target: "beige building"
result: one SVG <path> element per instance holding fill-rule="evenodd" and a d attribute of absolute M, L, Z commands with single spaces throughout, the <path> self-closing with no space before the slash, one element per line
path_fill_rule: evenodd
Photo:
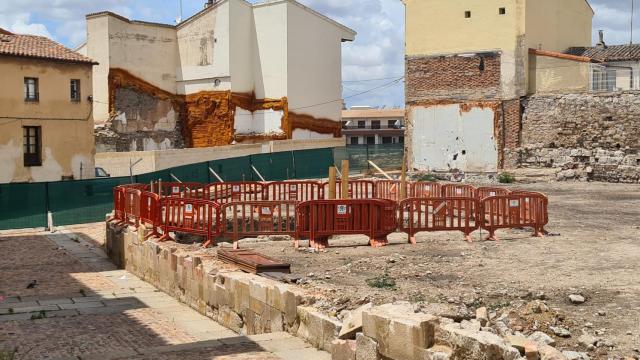
<path fill-rule="evenodd" d="M 286 139 L 321 139 L 341 136 L 341 42 L 354 40 L 356 32 L 293 0 L 277 0 L 253 4 L 243 0 L 207 1 L 203 10 L 175 25 L 159 24 L 133 20 L 108 12 L 87 15 L 87 43 L 78 50 L 100 63 L 94 70 L 95 108 L 96 123 L 105 124 L 97 134 L 97 151 L 133 151 L 216 146 Z"/>
<path fill-rule="evenodd" d="M 404 143 L 405 130 L 404 121 L 405 113 L 404 109 L 378 109 L 367 106 L 354 106 L 347 110 L 342 110 L 343 135 L 346 137 L 347 145 L 354 145 L 395 144 Z"/>
<path fill-rule="evenodd" d="M 0 78 L 3 82 L 0 91 L 0 183 L 54 181 L 69 179 L 85 179 L 94 177 L 94 146 L 92 104 L 92 67 L 96 64 L 90 59 L 72 51 L 45 37 L 13 34 L 0 28 Z"/>
<path fill-rule="evenodd" d="M 518 147 L 521 122 L 521 98 L 533 92 L 576 91 L 588 90 L 591 59 L 564 54 L 570 47 L 590 47 L 593 11 L 587 0 L 403 0 L 406 7 L 406 83 L 407 139 L 410 163 L 414 168 L 441 171 L 494 172 L 514 164 L 513 150 Z"/>

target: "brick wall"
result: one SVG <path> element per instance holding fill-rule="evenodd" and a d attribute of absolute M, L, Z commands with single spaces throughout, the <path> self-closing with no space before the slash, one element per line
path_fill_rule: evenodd
<path fill-rule="evenodd" d="M 499 98 L 501 90 L 501 56 L 497 53 L 485 53 L 471 56 L 415 56 L 406 58 L 406 101 L 408 105 L 417 104 L 424 100 L 446 99 L 477 100 Z"/>
<path fill-rule="evenodd" d="M 502 157 L 500 164 L 502 168 L 507 168 L 515 166 L 517 163 L 516 149 L 520 146 L 521 126 L 521 104 L 519 99 L 512 100 L 506 100 L 502 102 L 503 115 L 500 120 L 504 122 L 504 136 L 503 145 L 499 152 Z"/>

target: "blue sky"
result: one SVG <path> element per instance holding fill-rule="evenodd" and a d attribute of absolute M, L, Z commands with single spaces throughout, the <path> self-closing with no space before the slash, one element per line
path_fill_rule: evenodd
<path fill-rule="evenodd" d="M 344 98 L 374 88 L 382 88 L 347 100 L 347 105 L 402 106 L 404 93 L 403 82 L 399 82 L 389 87 L 381 87 L 404 74 L 404 8 L 399 0 L 298 0 L 306 5 L 356 30 L 358 34 L 355 42 L 343 44 L 343 62 Z M 167 23 L 174 23 L 179 13 L 179 0 L 0 0 L 0 26 L 16 33 L 27 33 L 47 36 L 72 48 L 82 43 L 86 37 L 85 14 L 98 11 L 109 10 L 133 19 Z M 595 41 L 598 29 L 605 29 L 605 39 L 608 44 L 629 43 L 630 13 L 631 0 L 589 0 L 595 12 L 593 37 Z M 188 17 L 202 8 L 205 0 L 183 0 L 183 17 Z M 636 17 L 635 30 L 636 42 L 640 44 L 640 18 Z M 636 0 L 637 9 L 640 13 L 640 1 Z"/>

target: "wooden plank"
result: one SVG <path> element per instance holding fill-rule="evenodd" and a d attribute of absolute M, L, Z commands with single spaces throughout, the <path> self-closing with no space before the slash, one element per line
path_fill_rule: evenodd
<path fill-rule="evenodd" d="M 261 254 L 249 249 L 227 249 L 223 250 L 218 250 L 218 259 L 226 263 L 229 263 L 237 266 L 242 270 L 253 273 L 270 272 L 277 272 L 290 273 L 290 264 L 280 262 L 274 259 Z"/>

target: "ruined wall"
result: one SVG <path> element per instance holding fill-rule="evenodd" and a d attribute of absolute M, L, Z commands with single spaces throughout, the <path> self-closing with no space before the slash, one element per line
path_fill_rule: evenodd
<path fill-rule="evenodd" d="M 555 168 L 559 170 L 558 178 L 618 182 L 636 182 L 640 181 L 640 112 L 640 92 L 625 92 L 621 93 L 593 93 L 531 96 L 526 100 L 522 132 L 522 145 L 517 151 L 517 159 L 520 167 L 538 167 Z"/>

